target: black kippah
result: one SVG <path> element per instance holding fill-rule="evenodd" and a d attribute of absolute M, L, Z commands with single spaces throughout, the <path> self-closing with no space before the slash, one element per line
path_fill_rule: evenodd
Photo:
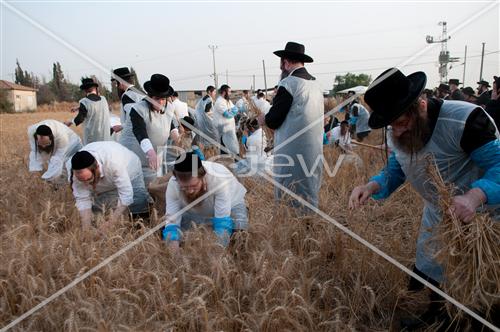
<path fill-rule="evenodd" d="M 89 167 L 95 162 L 95 158 L 87 151 L 80 151 L 76 153 L 75 154 L 71 160 L 73 170 L 80 170 Z"/>
<path fill-rule="evenodd" d="M 200 159 L 198 155 L 192 152 L 188 152 L 184 154 L 182 154 L 178 157 L 177 158 L 174 165 L 174 170 L 178 172 L 188 173 L 193 171 L 194 166 L 196 171 L 197 170 L 201 168 L 202 164 Z"/>
<path fill-rule="evenodd" d="M 39 125 L 36 130 L 36 134 L 42 136 L 48 136 L 52 135 L 52 131 L 51 128 L 46 125 Z"/>

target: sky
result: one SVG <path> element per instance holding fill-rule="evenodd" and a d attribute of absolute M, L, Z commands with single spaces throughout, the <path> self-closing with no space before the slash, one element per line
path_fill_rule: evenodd
<path fill-rule="evenodd" d="M 154 73 L 162 73 L 170 78 L 172 87 L 177 90 L 200 90 L 213 83 L 213 57 L 208 45 L 216 45 L 215 60 L 220 84 L 227 83 L 234 89 L 250 89 L 255 75 L 256 88 L 264 88 L 263 61 L 266 69 L 267 87 L 277 84 L 279 77 L 279 59 L 272 52 L 283 48 L 288 40 L 305 44 L 306 53 L 314 59 L 314 63 L 305 65 L 324 90 L 331 89 L 336 75 L 342 75 L 348 72 L 369 74 L 373 79 L 389 67 L 397 67 L 407 74 L 423 70 L 428 76 L 427 88 L 439 85 L 438 60 L 441 44 L 426 44 L 426 35 L 433 35 L 436 41 L 441 35 L 442 27 L 437 23 L 447 21 L 449 39 L 447 46 L 451 56 L 460 58 L 449 71 L 448 78 L 463 78 L 465 45 L 467 49 L 465 86 L 477 87 L 480 74 L 482 43 L 486 43 L 482 77 L 491 83 L 493 75 L 500 75 L 499 31 L 500 1 L 368 1 L 222 1 L 2 1 L 0 2 L 1 42 L 0 78 L 12 81 L 17 58 L 23 69 L 50 80 L 53 62 L 59 61 L 67 79 L 77 84 L 82 76 L 95 75 L 109 87 L 109 71 L 113 68 L 132 65 L 137 72 L 141 85 Z"/>

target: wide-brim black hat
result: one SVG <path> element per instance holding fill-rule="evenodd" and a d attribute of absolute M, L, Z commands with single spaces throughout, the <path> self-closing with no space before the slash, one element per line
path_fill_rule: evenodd
<path fill-rule="evenodd" d="M 450 88 L 449 85 L 442 83 L 438 86 L 438 90 L 440 91 L 449 93 L 450 92 Z"/>
<path fill-rule="evenodd" d="M 144 89 L 148 95 L 159 97 L 168 97 L 173 94 L 174 90 L 170 85 L 169 78 L 161 74 L 153 74 L 150 80 L 144 83 Z"/>
<path fill-rule="evenodd" d="M 489 83 L 489 82 L 482 80 L 476 83 L 479 85 L 483 85 L 489 88 L 490 87 L 491 87 Z"/>
<path fill-rule="evenodd" d="M 79 90 L 86 90 L 92 87 L 98 87 L 98 84 L 91 78 L 83 78 L 81 81 L 82 83 L 79 88 L 81 89 Z"/>
<path fill-rule="evenodd" d="M 276 55 L 281 58 L 286 58 L 306 63 L 312 63 L 313 59 L 309 56 L 305 54 L 305 49 L 304 45 L 294 42 L 287 42 L 287 43 L 284 50 L 280 50 L 273 52 Z"/>
<path fill-rule="evenodd" d="M 113 69 L 113 74 L 123 79 L 126 79 L 134 75 L 131 73 L 128 67 L 121 67 L 114 70 Z M 116 79 L 113 77 L 112 76 L 111 81 L 115 81 Z"/>
<path fill-rule="evenodd" d="M 457 85 L 463 84 L 458 80 L 460 79 L 449 79 L 448 84 L 453 84 L 459 86 Z"/>
<path fill-rule="evenodd" d="M 475 92 L 473 88 L 471 87 L 466 87 L 461 90 L 463 94 L 467 95 L 468 96 L 474 97 L 478 98 L 477 97 L 475 94 Z"/>
<path fill-rule="evenodd" d="M 385 71 L 374 80 L 365 93 L 364 99 L 372 111 L 369 120 L 369 126 L 374 129 L 382 128 L 387 126 L 401 116 L 414 101 L 420 96 L 426 85 L 426 75 L 422 72 L 416 72 L 406 76 L 396 68 L 392 68 Z"/>

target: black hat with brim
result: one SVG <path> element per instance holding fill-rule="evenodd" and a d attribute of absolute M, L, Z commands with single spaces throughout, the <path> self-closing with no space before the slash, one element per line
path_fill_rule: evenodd
<path fill-rule="evenodd" d="M 442 83 L 438 86 L 438 90 L 440 91 L 449 93 L 450 92 L 450 88 L 449 85 Z"/>
<path fill-rule="evenodd" d="M 458 80 L 460 79 L 449 79 L 448 84 L 453 84 L 459 86 L 457 85 L 463 84 Z"/>
<path fill-rule="evenodd" d="M 131 73 L 128 67 L 121 67 L 114 70 L 113 69 L 113 74 L 123 79 L 126 79 L 134 75 Z M 112 76 L 111 81 L 115 81 L 117 80 L 113 77 Z"/>
<path fill-rule="evenodd" d="M 294 42 L 287 42 L 287 43 L 284 50 L 280 50 L 273 52 L 276 55 L 281 58 L 286 58 L 292 60 L 294 60 L 306 63 L 312 63 L 313 59 L 309 56 L 305 54 L 305 49 L 304 45 Z"/>
<path fill-rule="evenodd" d="M 178 158 L 177 156 L 174 166 L 174 171 L 184 173 L 192 173 L 194 168 L 195 172 L 196 171 L 202 167 L 202 163 L 200 158 L 196 153 L 190 152 L 186 152 L 185 154 L 181 154 Z"/>
<path fill-rule="evenodd" d="M 91 166 L 95 161 L 95 159 L 93 155 L 87 151 L 83 150 L 74 154 L 71 160 L 72 168 L 74 170 L 79 170 L 87 168 Z"/>
<path fill-rule="evenodd" d="M 476 83 L 479 85 L 483 85 L 489 88 L 490 87 L 491 87 L 489 83 L 489 82 L 482 80 Z"/>
<path fill-rule="evenodd" d="M 170 85 L 169 78 L 161 74 L 153 74 L 150 80 L 144 83 L 144 89 L 148 95 L 152 96 L 161 97 L 168 97 L 173 94 L 174 90 Z"/>
<path fill-rule="evenodd" d="M 79 88 L 81 89 L 79 90 L 86 90 L 92 87 L 98 87 L 98 84 L 91 78 L 83 78 L 81 81 L 82 83 Z"/>
<path fill-rule="evenodd" d="M 461 90 L 463 94 L 464 94 L 471 97 L 475 97 L 477 98 L 477 96 L 475 94 L 475 92 L 473 88 L 471 87 L 466 87 Z"/>
<path fill-rule="evenodd" d="M 369 126 L 374 129 L 386 127 L 407 111 L 407 108 L 420 96 L 426 85 L 426 75 L 422 72 L 416 72 L 407 76 L 396 68 L 392 68 L 387 70 L 377 77 L 367 90 L 364 97 L 365 101 L 372 111 L 369 120 Z"/>

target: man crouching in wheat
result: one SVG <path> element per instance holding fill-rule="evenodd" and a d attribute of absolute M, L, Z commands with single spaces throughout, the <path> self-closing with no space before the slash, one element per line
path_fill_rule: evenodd
<path fill-rule="evenodd" d="M 105 232 L 114 225 L 125 212 L 129 211 L 133 214 L 142 214 L 148 212 L 150 198 L 145 186 L 140 158 L 132 152 L 117 142 L 108 141 L 91 143 L 85 146 L 68 161 L 67 165 L 71 186 L 76 202 L 76 206 L 80 213 L 82 229 L 90 229 L 93 212 L 102 213 L 109 209 L 113 209 L 110 219 L 98 227 Z"/>
<path fill-rule="evenodd" d="M 192 152 L 188 152 L 179 156 L 174 167 L 173 174 L 168 183 L 166 194 L 166 225 L 163 231 L 163 238 L 168 242 L 171 250 L 178 250 L 181 237 L 181 230 L 186 230 L 190 228 L 192 223 L 200 225 L 204 224 L 212 226 L 214 232 L 220 244 L 227 246 L 234 230 L 248 229 L 248 214 L 245 199 L 246 189 L 224 165 L 207 161 L 202 161 L 198 155 Z M 180 213 L 186 207 L 191 207 L 186 212 Z"/>
<path fill-rule="evenodd" d="M 470 222 L 477 210 L 483 206 L 490 214 L 494 220 L 500 220 L 500 145 L 499 134 L 493 121 L 484 110 L 476 105 L 460 101 L 444 101 L 420 96 L 426 85 L 426 76 L 422 71 L 406 76 L 396 69 L 392 68 L 384 72 L 374 81 L 365 94 L 365 100 L 373 112 L 369 119 L 369 126 L 374 129 L 392 126 L 392 134 L 393 150 L 384 169 L 366 184 L 355 188 L 350 196 L 349 205 L 350 209 L 356 209 L 371 197 L 375 199 L 385 199 L 407 180 L 423 198 L 424 206 L 421 226 L 417 242 L 415 273 L 437 286 L 444 281 L 443 268 L 435 259 L 435 254 L 438 249 L 436 243 L 428 241 L 435 235 L 442 218 L 439 201 L 428 171 L 428 162 L 431 157 L 445 182 L 454 184 L 455 190 L 450 209 L 451 213 L 464 222 Z M 419 319 L 402 319 L 402 328 L 413 329 L 425 324 L 440 322 L 445 328 L 452 323 L 443 311 L 444 305 L 436 301 L 441 297 L 432 292 L 430 307 Z M 411 280 L 409 290 L 419 290 L 424 287 L 415 280 Z"/>

